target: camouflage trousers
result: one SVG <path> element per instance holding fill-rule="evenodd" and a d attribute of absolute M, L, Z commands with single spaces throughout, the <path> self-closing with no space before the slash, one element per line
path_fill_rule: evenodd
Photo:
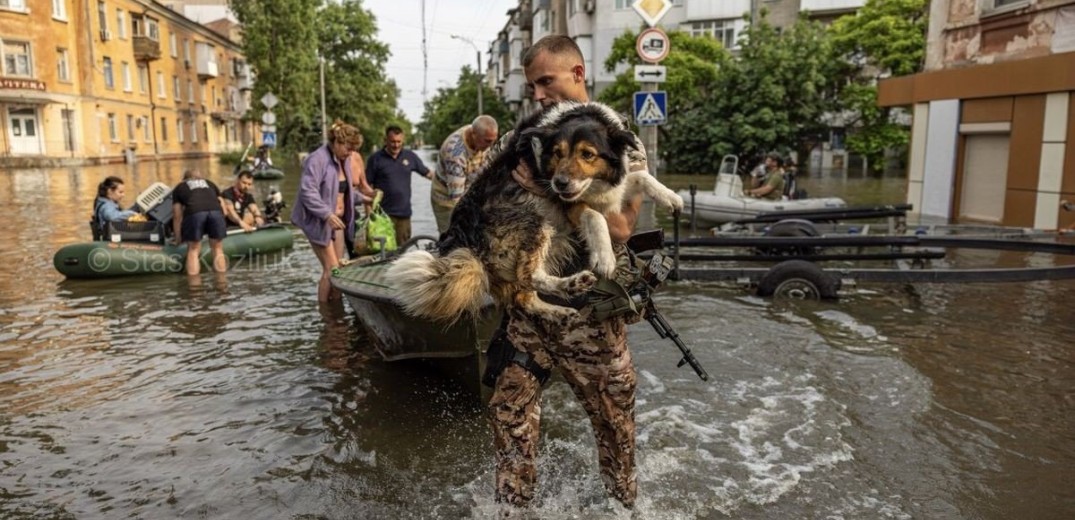
<path fill-rule="evenodd" d="M 582 404 L 590 419 L 596 442 L 602 480 L 610 494 L 628 507 L 633 506 L 637 493 L 635 469 L 635 420 L 634 415 L 636 376 L 626 340 L 626 322 L 619 317 L 599 322 L 586 308 L 568 323 L 544 324 L 513 311 L 508 327 L 508 337 L 516 348 L 529 354 L 537 364 L 546 369 L 557 367 Z M 539 436 L 541 386 L 533 374 L 516 364 L 509 364 L 497 380 L 489 406 L 495 446 L 496 468 L 496 500 L 523 507 L 532 500 L 537 477 L 536 461 Z"/>

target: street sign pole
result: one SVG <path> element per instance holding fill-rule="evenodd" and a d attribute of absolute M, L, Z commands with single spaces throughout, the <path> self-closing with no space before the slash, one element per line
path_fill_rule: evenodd
<path fill-rule="evenodd" d="M 657 27 L 660 20 L 672 7 L 672 0 L 635 0 L 631 6 L 650 28 L 641 32 L 636 43 L 636 49 L 642 61 L 655 65 L 666 57 L 670 49 L 670 41 L 667 35 Z M 646 150 L 648 171 L 652 175 L 657 178 L 658 146 L 658 126 L 652 123 L 641 126 L 641 139 Z M 642 229 L 657 228 L 653 201 L 645 198 L 639 213 L 638 226 Z M 642 92 L 657 92 L 658 86 L 656 81 L 641 81 Z M 663 114 L 667 117 L 667 104 Z M 650 79 L 643 73 L 644 78 Z"/>

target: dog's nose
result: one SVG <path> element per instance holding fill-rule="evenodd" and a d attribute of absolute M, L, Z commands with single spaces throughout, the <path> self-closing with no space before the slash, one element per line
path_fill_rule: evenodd
<path fill-rule="evenodd" d="M 563 191 L 567 189 L 569 185 L 569 180 L 564 178 L 555 178 L 554 181 L 555 188 L 559 191 Z"/>

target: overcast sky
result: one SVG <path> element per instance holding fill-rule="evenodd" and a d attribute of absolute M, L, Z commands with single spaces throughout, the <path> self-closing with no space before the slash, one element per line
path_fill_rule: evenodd
<path fill-rule="evenodd" d="M 482 52 L 483 73 L 488 60 L 488 46 L 507 21 L 506 11 L 518 5 L 518 0 L 425 0 L 425 15 L 428 53 L 427 97 L 432 97 L 438 87 L 454 86 L 463 65 L 477 66 L 475 51 L 468 43 L 451 38 L 452 34 L 471 38 Z M 416 123 L 422 118 L 423 108 L 422 15 L 422 0 L 363 0 L 364 7 L 375 15 L 379 33 L 379 39 L 389 45 L 391 56 L 387 64 L 387 75 L 394 80 L 400 89 L 399 105 L 411 122 Z"/>

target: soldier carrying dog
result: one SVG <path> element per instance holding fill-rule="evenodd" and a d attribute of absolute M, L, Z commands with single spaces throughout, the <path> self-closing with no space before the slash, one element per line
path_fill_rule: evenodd
<path fill-rule="evenodd" d="M 490 350 L 508 361 L 499 365 L 503 368 L 495 377 L 494 392 L 489 405 L 495 445 L 497 501 L 525 507 L 533 498 L 536 482 L 541 388 L 553 368 L 558 368 L 590 417 L 597 445 L 602 480 L 612 496 L 628 507 L 633 507 L 637 494 L 635 463 L 635 402 L 636 376 L 626 337 L 627 318 L 622 315 L 600 319 L 593 311 L 578 312 L 578 322 L 554 330 L 515 314 L 496 335 Z M 523 57 L 524 72 L 535 100 L 545 108 L 563 101 L 588 102 L 583 56 L 577 44 L 567 36 L 551 35 L 541 39 L 529 48 Z M 624 204 L 620 213 L 605 215 L 618 259 L 626 259 L 625 244 L 630 237 L 641 206 L 641 195 Z M 542 192 L 531 179 L 531 172 L 524 166 L 513 172 L 513 178 L 533 194 Z M 638 150 L 629 154 L 629 171 L 646 171 L 647 165 L 644 149 L 639 141 Z M 488 152 L 486 162 L 491 163 L 511 137 L 509 131 Z M 492 353 L 489 364 L 496 364 Z"/>

